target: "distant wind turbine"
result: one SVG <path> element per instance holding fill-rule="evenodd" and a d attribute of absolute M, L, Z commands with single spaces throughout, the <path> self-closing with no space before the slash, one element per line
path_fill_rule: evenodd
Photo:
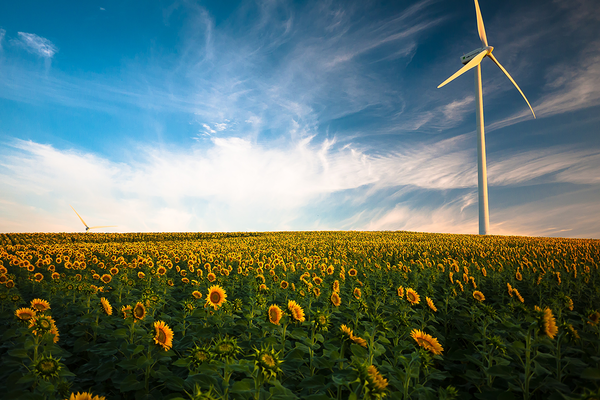
<path fill-rule="evenodd" d="M 487 56 L 496 64 L 514 85 L 524 98 L 532 112 L 534 118 L 536 118 L 533 109 L 525 96 L 515 81 L 505 69 L 492 54 L 494 47 L 488 45 L 487 39 L 478 1 L 474 0 L 476 13 L 478 33 L 483 46 L 460 57 L 464 66 L 437 87 L 440 88 L 464 73 L 469 70 L 476 67 L 475 76 L 476 102 L 476 121 L 478 137 L 478 177 L 479 211 L 479 234 L 482 235 L 488 234 L 489 228 L 489 216 L 488 201 L 487 178 L 485 142 L 482 89 L 481 70 L 481 62 Z"/>
<path fill-rule="evenodd" d="M 89 227 L 82 218 L 72 206 L 70 206 L 77 215 L 86 228 L 86 232 L 87 232 L 91 229 L 105 228 L 110 227 L 117 227 L 115 226 L 99 226 Z"/>

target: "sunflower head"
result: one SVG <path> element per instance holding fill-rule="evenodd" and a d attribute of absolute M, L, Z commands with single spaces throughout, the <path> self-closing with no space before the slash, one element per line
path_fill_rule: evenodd
<path fill-rule="evenodd" d="M 361 297 L 361 293 L 362 295 L 360 288 L 354 288 L 353 292 L 353 296 L 357 299 L 360 299 Z"/>
<path fill-rule="evenodd" d="M 212 359 L 212 354 L 207 348 L 203 347 L 195 346 L 190 352 L 189 358 L 193 367 L 197 368 L 204 363 L 209 363 Z"/>
<path fill-rule="evenodd" d="M 121 307 L 121 313 L 123 314 L 123 318 L 126 319 L 130 317 L 132 317 L 132 309 L 131 305 L 125 305 Z"/>
<path fill-rule="evenodd" d="M 107 399 L 103 396 L 98 396 L 100 395 L 93 396 L 93 394 L 91 393 L 85 392 L 81 393 L 77 392 L 77 394 L 73 393 L 71 394 L 70 398 L 65 400 L 105 400 Z"/>
<path fill-rule="evenodd" d="M 430 298 L 426 296 L 426 301 L 428 306 L 432 311 L 437 312 L 437 309 L 433 302 Z"/>
<path fill-rule="evenodd" d="M 430 335 L 425 333 L 421 330 L 413 329 L 411 333 L 411 337 L 415 340 L 420 347 L 422 347 L 436 355 L 440 355 L 443 351 L 443 349 L 436 338 L 434 338 Z"/>
<path fill-rule="evenodd" d="M 294 301 L 289 299 L 288 304 L 288 309 L 290 312 L 294 320 L 298 322 L 304 322 L 305 320 L 305 315 L 304 311 L 300 305 Z"/>
<path fill-rule="evenodd" d="M 338 293 L 334 291 L 331 296 L 330 298 L 331 302 L 335 307 L 339 307 L 341 303 L 341 299 Z"/>
<path fill-rule="evenodd" d="M 541 332 L 553 340 L 558 332 L 558 328 L 554 317 L 552 311 L 549 307 L 545 307 L 543 310 L 539 307 L 535 305 L 534 309 L 538 317 L 538 321 Z"/>
<path fill-rule="evenodd" d="M 477 301 L 482 302 L 485 300 L 485 297 L 482 292 L 476 290 L 476 291 L 473 292 L 473 296 Z"/>
<path fill-rule="evenodd" d="M 271 305 L 268 310 L 268 316 L 269 320 L 272 324 L 279 325 L 282 315 L 282 311 L 280 307 L 276 305 Z"/>
<path fill-rule="evenodd" d="M 30 308 L 21 308 L 15 311 L 15 316 L 21 320 L 24 321 L 28 321 L 35 317 L 36 315 L 36 311 Z"/>
<path fill-rule="evenodd" d="M 418 293 L 414 290 L 412 288 L 408 288 L 407 290 L 406 288 L 406 297 L 409 302 L 413 305 L 415 305 L 419 303 L 420 301 L 420 297 Z"/>
<path fill-rule="evenodd" d="M 59 362 L 59 359 L 55 359 L 51 356 L 42 356 L 34 365 L 34 370 L 36 375 L 40 376 L 42 379 L 47 380 L 58 377 L 61 369 L 61 366 Z"/>
<path fill-rule="evenodd" d="M 237 354 L 241 352 L 241 348 L 237 345 L 237 339 L 226 336 L 223 338 L 221 338 L 216 341 L 213 346 L 212 351 L 215 355 L 221 359 L 229 360 L 236 357 Z"/>
<path fill-rule="evenodd" d="M 398 297 L 403 298 L 404 296 L 404 288 L 403 286 L 399 286 L 397 290 L 397 293 Z"/>
<path fill-rule="evenodd" d="M 31 301 L 30 306 L 30 308 L 36 311 L 37 312 L 42 313 L 50 309 L 50 305 L 48 301 L 41 299 L 38 298 Z"/>
<path fill-rule="evenodd" d="M 196 290 L 192 292 L 192 296 L 196 299 L 200 299 L 202 298 L 202 294 L 198 291 Z"/>
<path fill-rule="evenodd" d="M 344 324 L 343 323 L 340 327 L 340 331 L 342 335 L 343 340 L 352 340 L 353 336 L 354 338 L 353 332 L 354 331 Z"/>
<path fill-rule="evenodd" d="M 600 321 L 600 312 L 596 311 L 593 311 L 588 317 L 588 324 L 592 325 L 593 326 L 597 325 Z"/>
<path fill-rule="evenodd" d="M 154 326 L 155 330 L 154 343 L 164 348 L 165 351 L 169 350 L 173 344 L 172 342 L 173 338 L 173 331 L 169 327 L 164 321 L 155 321 Z"/>
<path fill-rule="evenodd" d="M 316 329 L 323 332 L 327 332 L 330 325 L 330 316 L 320 310 L 315 311 L 313 317 L 313 322 L 315 325 Z"/>
<path fill-rule="evenodd" d="M 133 309 L 133 317 L 137 320 L 141 320 L 145 318 L 146 314 L 146 308 L 143 303 L 139 302 L 137 302 L 137 303 Z"/>
<path fill-rule="evenodd" d="M 102 297 L 100 300 L 101 300 L 102 310 L 103 308 L 104 313 L 108 315 L 112 315 L 113 311 L 113 309 L 110 303 L 106 298 Z"/>
<path fill-rule="evenodd" d="M 206 296 L 207 302 L 206 300 L 206 305 L 212 306 L 215 311 L 228 300 L 226 300 L 227 296 L 225 290 L 218 285 L 214 285 L 209 288 Z"/>
<path fill-rule="evenodd" d="M 255 370 L 259 370 L 267 381 L 273 378 L 276 378 L 282 371 L 280 367 L 281 363 L 283 362 L 281 358 L 281 351 L 277 352 L 271 347 L 264 348 L 263 347 L 259 350 L 255 348 L 255 353 L 254 357 L 255 361 Z"/>
<path fill-rule="evenodd" d="M 361 378 L 365 385 L 366 394 L 365 398 L 381 399 L 381 398 L 385 397 L 388 384 L 388 380 L 384 378 L 374 365 L 360 365 L 359 368 L 359 374 Z"/>

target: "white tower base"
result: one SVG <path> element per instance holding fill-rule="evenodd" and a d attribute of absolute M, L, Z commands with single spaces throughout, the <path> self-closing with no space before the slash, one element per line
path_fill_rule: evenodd
<path fill-rule="evenodd" d="M 479 215 L 479 235 L 487 235 L 489 231 L 489 218 L 488 199 L 487 176 L 485 140 L 483 105 L 481 70 L 481 66 L 479 63 L 475 69 L 476 106 L 476 119 L 478 143 L 478 193 Z"/>

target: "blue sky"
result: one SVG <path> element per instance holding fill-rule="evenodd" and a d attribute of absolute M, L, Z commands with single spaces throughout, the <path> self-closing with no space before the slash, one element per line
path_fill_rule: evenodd
<path fill-rule="evenodd" d="M 73 206 L 90 225 L 118 225 L 103 231 L 403 230 L 457 233 L 478 233 L 477 156 L 473 71 L 468 72 L 441 89 L 435 87 L 461 67 L 460 56 L 481 46 L 477 33 L 473 1 L 145 1 L 28 1 L 0 2 L 0 232 L 82 231 L 83 226 L 69 206 Z M 520 86 L 536 112 L 536 121 L 512 84 L 488 58 L 482 64 L 490 205 L 491 234 L 600 238 L 600 3 L 595 0 L 480 1 L 488 39 L 495 55 Z"/>

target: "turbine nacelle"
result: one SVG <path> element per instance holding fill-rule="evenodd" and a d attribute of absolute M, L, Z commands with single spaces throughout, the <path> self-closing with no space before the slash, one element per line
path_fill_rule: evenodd
<path fill-rule="evenodd" d="M 461 57 L 461 61 L 463 65 L 465 65 L 474 58 L 481 53 L 487 50 L 487 52 L 485 55 L 491 54 L 494 48 L 495 47 L 489 46 L 485 46 L 487 47 L 482 47 L 472 51 L 462 56 Z"/>

